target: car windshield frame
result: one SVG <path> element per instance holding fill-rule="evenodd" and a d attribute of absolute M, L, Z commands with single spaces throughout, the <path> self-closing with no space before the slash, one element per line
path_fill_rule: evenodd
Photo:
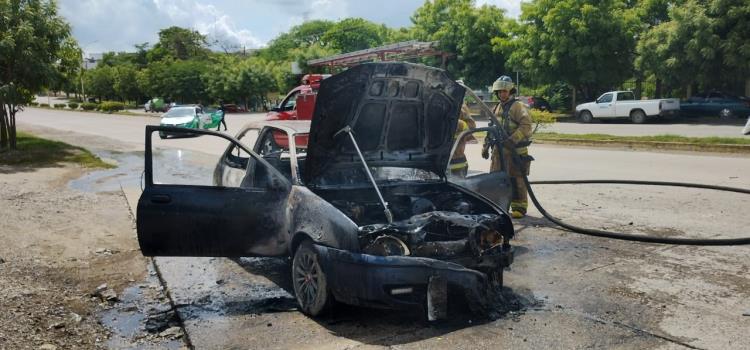
<path fill-rule="evenodd" d="M 442 183 L 448 180 L 431 171 L 423 169 L 410 167 L 401 167 L 390 165 L 386 166 L 368 165 L 371 173 L 377 185 L 384 185 L 404 183 L 415 184 L 429 184 Z M 344 165 L 327 168 L 322 175 L 317 177 L 317 181 L 313 183 L 309 183 L 303 184 L 309 187 L 325 189 L 328 188 L 352 188 L 371 187 L 372 185 L 360 163 Z"/>

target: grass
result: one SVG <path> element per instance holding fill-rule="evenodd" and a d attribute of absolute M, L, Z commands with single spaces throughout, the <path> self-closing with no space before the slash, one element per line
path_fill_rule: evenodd
<path fill-rule="evenodd" d="M 17 151 L 6 150 L 0 151 L 0 165 L 25 166 L 56 166 L 62 163 L 75 163 L 86 168 L 114 168 L 115 166 L 104 161 L 84 148 L 70 145 L 66 143 L 39 138 L 27 133 L 18 132 L 17 137 Z"/>
<path fill-rule="evenodd" d="M 550 132 L 537 132 L 533 138 L 539 140 L 568 140 L 573 139 L 591 141 L 607 141 L 630 142 L 664 142 L 683 143 L 701 145 L 714 145 L 718 144 L 741 145 L 750 145 L 750 138 L 711 137 L 688 137 L 668 134 L 651 136 L 618 136 L 603 134 L 565 134 Z"/>
<path fill-rule="evenodd" d="M 35 108 L 42 108 L 57 111 L 81 112 L 86 113 L 110 114 L 122 115 L 127 116 L 152 116 L 151 114 L 146 114 L 145 112 L 142 114 L 136 113 L 126 110 L 122 111 L 108 112 L 96 110 L 70 109 L 58 109 L 49 107 L 33 106 L 29 106 Z M 154 114 L 153 116 L 159 116 L 162 114 Z"/>

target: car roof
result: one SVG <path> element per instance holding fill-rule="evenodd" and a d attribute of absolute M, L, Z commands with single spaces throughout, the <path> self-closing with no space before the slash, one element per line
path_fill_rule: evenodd
<path fill-rule="evenodd" d="M 268 121 L 262 120 L 264 121 L 251 121 L 245 124 L 242 129 L 244 131 L 245 129 L 252 128 L 261 129 L 265 127 L 272 127 L 284 130 L 292 134 L 308 134 L 310 130 L 311 120 L 278 120 Z"/>

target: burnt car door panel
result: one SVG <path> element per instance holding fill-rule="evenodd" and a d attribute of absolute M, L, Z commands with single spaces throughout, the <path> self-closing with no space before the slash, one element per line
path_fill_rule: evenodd
<path fill-rule="evenodd" d="M 479 128 L 465 131 L 457 135 L 446 174 L 448 174 L 448 181 L 480 194 L 490 200 L 501 208 L 505 209 L 509 207 L 511 197 L 510 184 L 510 178 L 506 172 L 498 169 L 492 169 L 491 159 L 484 159 L 476 156 L 481 153 L 481 143 L 477 140 L 483 140 L 486 134 L 490 132 L 490 128 Z M 466 153 L 474 156 L 467 157 Z"/>
<path fill-rule="evenodd" d="M 194 135 L 215 138 L 222 138 L 248 156 L 244 161 L 237 161 L 246 165 L 246 174 L 238 187 L 212 185 L 176 184 L 172 180 L 165 183 L 154 180 L 154 173 L 160 173 L 160 169 L 154 169 L 154 157 L 160 157 L 157 166 L 171 167 L 173 172 L 188 173 L 204 169 L 185 159 L 191 151 L 174 149 L 163 141 L 155 148 L 151 141 L 153 131 L 167 131 L 173 134 L 185 133 L 177 128 L 147 127 L 145 187 L 138 204 L 137 213 L 137 227 L 139 243 L 143 254 L 149 256 L 274 256 L 287 254 L 285 209 L 291 186 L 285 178 L 236 140 L 224 135 L 207 131 L 189 131 Z M 169 152 L 180 152 L 182 163 L 176 165 L 161 161 Z"/>
<path fill-rule="evenodd" d="M 214 173 L 214 184 L 219 186 L 236 187 L 240 185 L 245 176 L 250 155 L 237 145 L 231 143 L 224 153 Z M 259 129 L 246 129 L 237 136 L 237 140 L 246 145 L 253 146 L 258 139 Z"/>

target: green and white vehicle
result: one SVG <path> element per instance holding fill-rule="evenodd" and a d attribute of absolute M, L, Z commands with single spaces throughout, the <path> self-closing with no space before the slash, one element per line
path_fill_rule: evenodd
<path fill-rule="evenodd" d="M 204 112 L 202 108 L 198 106 L 177 106 L 172 108 L 166 113 L 162 115 L 160 125 L 163 126 L 171 126 L 198 129 L 209 129 L 218 128 L 219 125 L 223 117 L 223 111 L 218 110 L 212 113 Z M 169 136 L 166 132 L 160 132 L 159 135 L 161 138 L 165 138 Z"/>

